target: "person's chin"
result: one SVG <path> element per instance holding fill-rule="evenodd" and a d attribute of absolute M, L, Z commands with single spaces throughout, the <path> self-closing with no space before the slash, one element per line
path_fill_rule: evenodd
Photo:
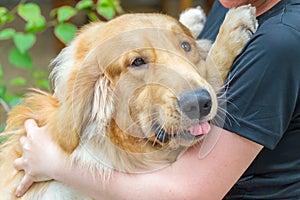
<path fill-rule="evenodd" d="M 237 7 L 242 5 L 246 5 L 244 4 L 248 3 L 243 0 L 219 0 L 220 3 L 226 8 L 230 8 Z"/>

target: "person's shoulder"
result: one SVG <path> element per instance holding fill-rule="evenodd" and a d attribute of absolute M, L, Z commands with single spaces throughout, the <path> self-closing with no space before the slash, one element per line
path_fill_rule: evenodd
<path fill-rule="evenodd" d="M 260 26 L 257 31 L 254 35 L 253 38 L 253 42 L 257 45 L 263 48 L 264 50 L 276 53 L 276 52 L 281 55 L 292 51 L 295 52 L 300 52 L 300 23 L 293 23 L 289 21 L 283 21 L 285 20 L 278 21 L 278 19 L 272 19 L 265 23 Z M 299 27 L 296 26 L 299 25 Z"/>
<path fill-rule="evenodd" d="M 258 29 L 246 45 L 239 59 L 237 59 L 243 65 L 247 62 L 250 64 L 254 62 L 257 64 L 250 67 L 260 71 L 271 69 L 281 69 L 284 65 L 285 70 L 290 70 L 291 72 L 295 72 L 299 73 L 300 53 L 300 20 L 300 16 L 297 21 L 293 19 L 288 13 L 286 15 L 284 12 L 273 16 L 269 18 L 259 25 Z"/>
<path fill-rule="evenodd" d="M 292 7 L 290 6 L 292 5 L 288 4 L 286 6 L 279 11 L 273 16 L 272 17 L 268 16 L 266 16 L 267 19 L 261 23 L 258 29 L 257 34 L 262 34 L 260 35 L 267 37 L 263 39 L 269 38 L 270 42 L 271 40 L 274 45 L 276 45 L 276 41 L 286 42 L 283 44 L 290 44 L 295 43 L 299 44 L 300 40 L 300 5 Z M 272 13 L 269 14 L 272 15 Z"/>
<path fill-rule="evenodd" d="M 284 10 L 284 11 L 280 17 L 282 24 L 293 29 L 299 33 L 300 31 L 300 0 L 290 0 L 288 4 L 286 6 Z"/>

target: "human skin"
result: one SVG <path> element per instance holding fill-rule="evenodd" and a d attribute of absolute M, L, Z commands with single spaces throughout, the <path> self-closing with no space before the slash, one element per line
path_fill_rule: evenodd
<path fill-rule="evenodd" d="M 28 136 L 20 141 L 23 148 L 23 156 L 15 161 L 15 167 L 20 170 L 23 169 L 26 174 L 17 189 L 16 195 L 20 196 L 27 190 L 34 181 L 38 181 L 43 177 L 47 176 L 72 186 L 88 194 L 96 199 L 172 199 L 222 199 L 234 184 L 249 166 L 261 150 L 263 146 L 239 136 L 236 134 L 217 127 L 212 127 L 210 134 L 213 135 L 219 134 L 219 139 L 209 154 L 203 158 L 199 160 L 199 146 L 188 149 L 180 159 L 168 167 L 154 172 L 141 174 L 127 174 L 115 171 L 111 180 L 103 186 L 101 177 L 96 174 L 91 174 L 76 165 L 71 165 L 68 156 L 61 151 L 51 140 L 47 135 L 47 127 L 38 127 L 33 120 L 28 120 L 25 125 Z M 229 8 L 251 3 L 257 10 L 257 15 L 261 15 L 280 1 L 278 0 L 219 0 L 223 5 Z"/>
<path fill-rule="evenodd" d="M 258 16 L 262 14 L 271 8 L 281 0 L 219 0 L 222 5 L 227 8 L 231 8 L 236 7 L 243 5 L 251 4 L 252 6 L 256 7 L 256 15 Z"/>
<path fill-rule="evenodd" d="M 71 185 L 97 199 L 170 199 L 221 199 L 238 179 L 250 164 L 262 148 L 262 146 L 229 132 L 217 127 L 212 127 L 211 134 L 220 134 L 217 142 L 215 146 L 208 155 L 199 160 L 199 147 L 190 148 L 181 158 L 170 166 L 158 171 L 141 174 L 126 174 L 116 171 L 110 181 L 103 187 L 101 177 L 96 174 L 91 174 L 76 165 L 71 165 L 69 161 L 69 157 L 58 148 L 50 138 L 48 133 L 46 127 L 37 127 L 36 122 L 32 120 L 28 120 L 25 124 L 25 128 L 28 134 L 27 138 L 22 138 L 21 143 L 23 147 L 23 156 L 15 161 L 15 168 L 25 170 L 26 174 L 17 190 L 17 195 L 19 196 L 24 193 L 29 186 L 35 181 L 39 181 L 41 177 L 50 177 L 58 181 Z"/>

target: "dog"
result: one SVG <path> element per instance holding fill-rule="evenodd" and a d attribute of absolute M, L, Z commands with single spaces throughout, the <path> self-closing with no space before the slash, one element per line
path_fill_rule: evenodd
<path fill-rule="evenodd" d="M 24 121 L 31 118 L 36 120 L 39 126 L 47 126 L 52 138 L 64 152 L 70 155 L 71 159 L 87 170 L 101 174 L 104 180 L 108 179 L 115 170 L 134 172 L 154 169 L 173 162 L 187 148 L 199 143 L 210 130 L 210 122 L 216 116 L 218 108 L 217 93 L 222 86 L 232 63 L 257 27 L 254 7 L 243 6 L 229 10 L 218 36 L 210 49 L 207 41 L 196 41 L 187 27 L 170 17 L 162 14 L 125 14 L 106 23 L 92 23 L 82 28 L 74 40 L 52 62 L 53 68 L 50 75 L 55 95 L 37 90 L 25 95 L 23 102 L 13 108 L 8 118 L 6 128 L 3 134 L 10 135 L 6 141 L 1 144 L 0 155 L 0 195 L 2 199 L 16 199 L 14 192 L 24 173 L 13 168 L 13 161 L 22 155 L 19 139 L 26 134 L 23 127 Z M 64 184 L 51 180 L 52 181 L 34 183 L 21 199 L 92 199 L 86 195 Z"/>

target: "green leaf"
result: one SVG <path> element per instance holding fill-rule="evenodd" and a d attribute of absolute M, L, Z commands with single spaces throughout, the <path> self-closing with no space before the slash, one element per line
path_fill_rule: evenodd
<path fill-rule="evenodd" d="M 22 68 L 29 70 L 32 70 L 33 66 L 32 59 L 30 55 L 26 52 L 27 53 L 22 53 L 17 49 L 12 49 L 9 53 L 9 62 L 17 67 Z"/>
<path fill-rule="evenodd" d="M 6 28 L 8 29 L 5 29 L 1 31 L 0 32 L 0 39 L 7 39 L 12 38 L 15 34 L 15 30 L 11 28 Z"/>
<path fill-rule="evenodd" d="M 103 7 L 98 7 L 97 10 L 98 13 L 104 16 L 108 19 L 112 19 L 115 14 L 115 13 L 114 9 L 110 7 L 106 7 L 102 6 Z"/>
<path fill-rule="evenodd" d="M 19 101 L 22 100 L 23 96 L 23 94 L 11 94 L 7 93 L 6 92 L 5 97 L 3 100 L 8 103 L 9 107 L 11 107 L 21 102 Z"/>
<path fill-rule="evenodd" d="M 57 7 L 56 9 L 52 9 L 50 13 L 51 18 L 52 17 L 55 17 L 57 15 L 58 9 Z"/>
<path fill-rule="evenodd" d="M 6 14 L 8 15 L 0 16 L 0 24 L 2 25 L 13 20 L 14 20 L 14 15 L 12 14 Z"/>
<path fill-rule="evenodd" d="M 39 6 L 35 3 L 27 3 L 25 4 L 20 4 L 18 7 L 18 13 L 26 22 L 27 20 L 26 26 L 25 28 L 27 32 L 34 33 L 39 32 L 45 29 L 46 25 L 46 21 L 44 17 L 41 15 L 41 11 Z"/>
<path fill-rule="evenodd" d="M 0 88 L 0 98 L 4 98 L 4 97 L 6 93 L 7 89 L 5 85 L 1 85 Z"/>
<path fill-rule="evenodd" d="M 0 78 L 4 77 L 3 76 L 3 68 L 0 62 Z"/>
<path fill-rule="evenodd" d="M 26 79 L 25 79 L 22 77 L 18 77 L 10 80 L 10 84 L 14 86 L 22 86 L 26 85 Z"/>
<path fill-rule="evenodd" d="M 113 6 L 117 13 L 122 13 L 123 11 L 122 7 L 121 6 L 119 1 L 117 0 L 112 0 L 113 2 L 112 1 L 113 5 Z"/>
<path fill-rule="evenodd" d="M 35 79 L 46 78 L 47 80 L 48 74 L 46 71 L 38 70 L 36 70 L 32 72 L 34 73 L 32 74 Z"/>
<path fill-rule="evenodd" d="M 50 84 L 48 80 L 46 79 L 39 79 L 41 80 L 36 80 L 35 84 L 40 88 L 49 90 L 50 88 Z"/>
<path fill-rule="evenodd" d="M 13 14 L 7 14 L 6 17 L 6 22 L 10 22 L 11 21 L 15 19 L 13 18 L 15 18 Z"/>
<path fill-rule="evenodd" d="M 50 84 L 48 80 L 48 73 L 45 71 L 38 71 L 38 70 L 33 72 L 33 76 L 35 80 L 35 85 L 39 87 L 40 88 L 46 89 L 49 90 L 50 88 Z"/>
<path fill-rule="evenodd" d="M 79 2 L 78 2 L 76 6 L 76 8 L 80 10 L 85 9 L 91 9 L 93 6 L 93 1 L 91 0 L 83 0 Z"/>
<path fill-rule="evenodd" d="M 14 35 L 13 39 L 14 43 L 19 51 L 23 54 L 29 49 L 32 47 L 36 40 L 36 39 L 35 35 L 30 33 L 26 34 L 22 33 L 18 33 Z"/>
<path fill-rule="evenodd" d="M 77 10 L 73 8 L 68 6 L 63 6 L 65 7 L 60 7 L 57 12 L 57 16 L 59 23 L 64 22 L 68 20 L 77 13 Z"/>
<path fill-rule="evenodd" d="M 114 18 L 113 17 L 115 14 L 114 6 L 112 2 L 109 0 L 100 0 L 97 5 L 97 10 L 98 14 L 102 15 L 108 19 Z"/>
<path fill-rule="evenodd" d="M 46 28 L 46 21 L 44 17 L 41 17 L 39 18 L 35 21 L 29 21 L 26 23 L 25 30 L 30 33 L 35 33 L 40 32 Z"/>
<path fill-rule="evenodd" d="M 54 32 L 57 38 L 61 40 L 63 43 L 67 44 L 71 42 L 75 36 L 77 28 L 73 25 L 68 23 L 59 23 L 55 28 Z"/>
<path fill-rule="evenodd" d="M 14 19 L 14 15 L 7 12 L 9 11 L 4 7 L 0 7 L 0 25 L 5 24 L 7 22 L 9 22 L 13 20 Z"/>
<path fill-rule="evenodd" d="M 12 98 L 9 102 L 10 107 L 12 107 L 21 103 L 22 99 L 22 97 L 16 97 Z"/>
<path fill-rule="evenodd" d="M 0 139 L 0 144 L 7 139 L 7 136 L 2 136 L 1 134 Z M 0 129 L 0 133 L 4 131 L 5 129 L 5 124 L 1 124 Z"/>
<path fill-rule="evenodd" d="M 90 20 L 93 21 L 99 21 L 98 17 L 97 16 L 94 12 L 89 12 L 87 13 Z"/>
<path fill-rule="evenodd" d="M 18 7 L 18 13 L 24 20 L 29 21 L 37 21 L 41 16 L 42 18 L 40 8 L 37 3 L 27 3 L 25 4 L 20 4 Z"/>
<path fill-rule="evenodd" d="M 0 17 L 6 15 L 8 11 L 7 8 L 3 7 L 0 7 Z"/>

